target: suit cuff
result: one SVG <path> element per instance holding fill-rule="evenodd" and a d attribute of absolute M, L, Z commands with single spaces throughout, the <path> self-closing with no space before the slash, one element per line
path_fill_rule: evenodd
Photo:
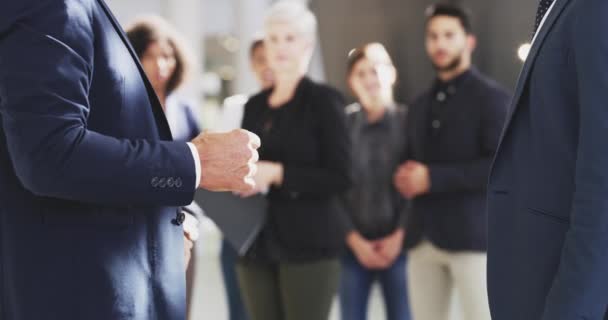
<path fill-rule="evenodd" d="M 188 142 L 187 144 L 191 151 L 193 158 L 195 166 L 196 178 L 195 183 L 196 183 L 194 187 L 192 188 L 196 190 L 199 187 L 201 180 L 202 171 L 201 166 L 200 159 L 197 148 L 196 147 L 193 143 Z"/>

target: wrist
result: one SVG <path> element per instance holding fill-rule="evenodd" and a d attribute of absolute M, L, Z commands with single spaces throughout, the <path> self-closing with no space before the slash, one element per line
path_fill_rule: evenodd
<path fill-rule="evenodd" d="M 346 239 L 346 243 L 352 248 L 356 247 L 361 241 L 362 239 L 361 235 L 356 231 L 352 231 L 348 233 Z"/>
<path fill-rule="evenodd" d="M 396 236 L 403 237 L 405 233 L 405 231 L 403 227 L 398 227 L 395 231 L 394 233 Z"/>
<path fill-rule="evenodd" d="M 424 183 L 425 181 L 424 188 L 424 193 L 429 193 L 431 189 L 432 182 L 431 175 L 431 171 L 429 166 L 425 165 L 424 166 L 424 173 L 425 178 Z"/>

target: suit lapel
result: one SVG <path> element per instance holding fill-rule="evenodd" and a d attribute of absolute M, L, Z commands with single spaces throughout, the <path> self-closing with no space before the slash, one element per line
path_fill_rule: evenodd
<path fill-rule="evenodd" d="M 499 147 L 502 142 L 521 99 L 528 82 L 531 70 L 538 55 L 543 43 L 550 31 L 570 0 L 556 0 L 555 4 L 538 33 L 531 48 L 527 58 L 518 78 L 517 85 L 507 118 L 500 140 Z"/>
<path fill-rule="evenodd" d="M 122 28 L 107 5 L 104 0 L 97 0 L 109 18 L 116 31 L 119 35 L 131 55 L 133 60 L 137 67 L 145 85 L 155 119 L 158 127 L 160 138 L 163 140 L 173 140 L 170 128 L 165 114 L 158 98 L 151 84 L 140 63 L 139 58 L 132 47 Z"/>

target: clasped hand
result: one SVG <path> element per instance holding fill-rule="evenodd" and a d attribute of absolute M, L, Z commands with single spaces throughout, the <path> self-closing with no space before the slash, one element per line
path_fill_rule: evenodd
<path fill-rule="evenodd" d="M 394 176 L 394 184 L 398 191 L 407 199 L 412 199 L 429 192 L 431 187 L 430 171 L 426 165 L 415 161 L 408 161 L 400 166 Z"/>

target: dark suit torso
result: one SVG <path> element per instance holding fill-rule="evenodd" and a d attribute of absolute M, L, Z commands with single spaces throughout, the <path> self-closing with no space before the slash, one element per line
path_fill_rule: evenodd
<path fill-rule="evenodd" d="M 456 93 L 445 102 L 441 129 L 437 135 L 430 135 L 430 109 L 435 97 L 433 89 L 420 96 L 411 107 L 408 120 L 409 160 L 414 160 L 428 165 L 431 178 L 431 189 L 428 194 L 415 198 L 412 202 L 407 227 L 406 246 L 410 248 L 416 246 L 424 237 L 442 249 L 453 251 L 485 251 L 487 245 L 485 203 L 486 184 L 490 166 L 504 121 L 509 95 L 505 89 L 482 75 L 477 70 L 473 69 L 459 80 Z"/>
<path fill-rule="evenodd" d="M 176 206 L 189 204 L 193 198 L 195 179 L 193 158 L 186 144 L 171 141 L 171 134 L 162 110 L 121 30 L 104 3 L 99 0 L 7 0 L 0 4 L 0 311 L 0 318 L 26 320 L 53 319 L 96 320 L 121 319 L 185 319 L 185 283 L 182 227 L 172 222 L 176 215 Z"/>
<path fill-rule="evenodd" d="M 491 175 L 488 196 L 489 228 L 488 285 L 493 320 L 542 320 L 603 319 L 608 305 L 608 150 L 606 143 L 608 130 L 608 38 L 605 31 L 608 27 L 608 2 L 601 0 L 557 0 L 538 35 L 522 72 Z"/>

